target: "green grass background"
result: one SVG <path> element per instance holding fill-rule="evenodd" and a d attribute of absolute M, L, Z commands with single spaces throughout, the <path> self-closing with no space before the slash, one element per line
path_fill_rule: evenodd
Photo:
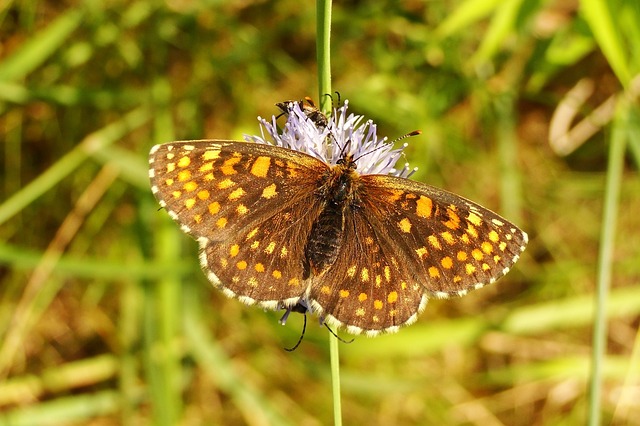
<path fill-rule="evenodd" d="M 329 425 L 333 420 L 327 332 L 312 316 L 302 345 L 293 353 L 283 351 L 298 340 L 303 318 L 294 315 L 284 328 L 277 323 L 280 314 L 245 306 L 213 289 L 198 267 L 196 243 L 182 233 L 155 202 L 148 185 L 147 156 L 151 145 L 178 139 L 231 138 L 258 132 L 256 117 L 276 114 L 275 102 L 317 95 L 315 4 L 297 1 L 117 1 L 103 2 L 3 2 L 0 11 L 0 425 L 236 425 Z M 334 6 L 332 37 L 333 88 L 350 101 L 352 111 L 376 120 L 381 134 L 393 138 L 419 128 L 423 135 L 409 139 L 408 162 L 421 168 L 414 178 L 453 191 L 498 211 L 530 233 L 530 245 L 512 272 L 498 283 L 454 301 L 431 300 L 418 322 L 400 333 L 341 345 L 342 407 L 345 424 L 400 425 L 575 425 L 587 422 L 592 339 L 596 284 L 610 282 L 606 344 L 600 391 L 603 424 L 640 425 L 640 178 L 640 129 L 637 74 L 640 67 L 640 7 L 636 1 L 385 1 L 338 1 Z M 573 101 L 577 121 L 587 118 L 596 124 L 593 134 L 572 154 L 560 157 L 549 146 L 551 116 L 581 81 L 593 84 L 585 102 Z M 610 97 L 614 106 L 608 118 L 598 121 L 592 113 Z"/>

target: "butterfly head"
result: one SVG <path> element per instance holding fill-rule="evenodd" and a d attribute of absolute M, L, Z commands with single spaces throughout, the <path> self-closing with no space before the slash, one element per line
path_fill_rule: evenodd
<path fill-rule="evenodd" d="M 321 191 L 326 198 L 330 199 L 334 202 L 341 204 L 346 201 L 347 202 L 351 201 L 356 194 L 359 186 L 359 173 L 356 171 L 357 165 L 352 154 L 348 154 L 338 160 L 336 165 L 332 166 L 331 170 L 325 175 L 325 184 Z"/>
<path fill-rule="evenodd" d="M 337 161 L 336 166 L 344 170 L 356 170 L 357 168 L 357 164 L 354 158 L 354 154 L 346 154 L 341 158 Z"/>

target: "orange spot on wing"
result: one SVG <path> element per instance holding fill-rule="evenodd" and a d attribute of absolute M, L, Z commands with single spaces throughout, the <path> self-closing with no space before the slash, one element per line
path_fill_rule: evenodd
<path fill-rule="evenodd" d="M 269 157 L 261 156 L 256 158 L 256 159 L 252 165 L 250 172 L 254 176 L 262 178 L 266 177 L 271 164 L 271 160 Z"/>
<path fill-rule="evenodd" d="M 420 196 L 420 197 L 416 202 L 416 214 L 421 217 L 426 218 L 430 217 L 432 213 L 433 201 L 429 198 L 424 196 Z"/>
<path fill-rule="evenodd" d="M 438 269 L 436 267 L 432 266 L 428 269 L 429 274 L 432 278 L 436 278 L 440 277 L 440 273 Z"/>
<path fill-rule="evenodd" d="M 276 186 L 275 184 L 268 185 L 270 186 L 265 187 L 262 193 L 262 198 L 270 199 L 271 198 L 277 195 Z"/>
<path fill-rule="evenodd" d="M 450 257 L 446 256 L 447 257 L 442 258 L 440 264 L 446 269 L 451 269 L 453 265 L 453 261 Z"/>

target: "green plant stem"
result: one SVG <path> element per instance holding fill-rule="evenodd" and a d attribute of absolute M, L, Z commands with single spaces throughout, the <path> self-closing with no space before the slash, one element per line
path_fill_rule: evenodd
<path fill-rule="evenodd" d="M 316 6 L 317 20 L 317 52 L 318 74 L 318 84 L 320 108 L 324 113 L 329 113 L 331 109 L 331 98 L 324 95 L 331 93 L 330 37 L 331 27 L 331 10 L 332 4 L 331 0 L 317 0 Z M 334 425 L 338 426 L 342 425 L 341 400 L 339 363 L 339 343 L 337 337 L 329 332 L 332 386 L 334 418 Z"/>
<path fill-rule="evenodd" d="M 148 371 L 150 396 L 150 402 L 156 425 L 175 425 L 182 416 L 182 405 L 180 375 L 180 356 L 177 352 L 175 341 L 180 332 L 179 328 L 181 317 L 181 298 L 180 283 L 170 276 L 161 278 L 148 292 L 150 312 L 147 318 L 154 323 L 144 329 L 153 333 L 146 341 L 151 342 L 151 354 Z M 155 107 L 154 122 L 154 144 L 174 139 L 174 131 L 171 113 L 171 85 L 163 76 L 154 81 L 153 94 Z M 180 257 L 180 244 L 172 223 L 165 222 L 158 232 L 158 245 L 157 260 L 170 263 Z"/>
<path fill-rule="evenodd" d="M 622 118 L 614 123 L 609 152 L 605 193 L 605 200 L 599 251 L 595 317 L 592 351 L 592 367 L 590 383 L 589 425 L 596 426 L 601 424 L 601 395 L 603 363 L 605 359 L 607 326 L 606 321 L 606 309 L 611 281 L 613 252 L 616 222 L 624 161 L 626 134 L 626 128 L 625 117 L 629 112 L 620 108 L 618 117 Z"/>
<path fill-rule="evenodd" d="M 341 401 L 340 370 L 339 365 L 339 342 L 336 336 L 332 333 L 328 333 L 330 342 L 331 375 L 332 379 L 332 392 L 333 398 L 334 420 L 334 425 L 338 426 L 342 426 Z"/>
<path fill-rule="evenodd" d="M 317 52 L 318 76 L 318 84 L 320 108 L 325 114 L 331 112 L 331 98 L 325 95 L 331 93 L 331 72 L 330 49 L 331 15 L 331 10 L 332 4 L 331 0 L 318 0 L 316 5 L 317 7 L 317 40 L 316 44 Z"/>

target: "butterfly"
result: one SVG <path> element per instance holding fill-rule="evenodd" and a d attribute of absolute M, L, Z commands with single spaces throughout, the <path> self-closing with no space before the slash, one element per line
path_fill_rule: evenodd
<path fill-rule="evenodd" d="M 308 153 L 269 144 L 226 140 L 194 140 L 172 142 L 152 147 L 149 158 L 151 189 L 159 203 L 186 233 L 199 241 L 201 267 L 209 280 L 226 295 L 247 304 L 274 310 L 283 308 L 298 312 L 313 311 L 329 325 L 344 328 L 348 333 L 374 336 L 383 332 L 395 332 L 401 326 L 413 323 L 430 298 L 447 298 L 464 295 L 493 282 L 507 273 L 525 248 L 528 241 L 527 234 L 503 217 L 463 197 L 423 183 L 387 174 L 367 174 L 360 171 L 362 153 L 343 145 L 330 163 Z"/>

